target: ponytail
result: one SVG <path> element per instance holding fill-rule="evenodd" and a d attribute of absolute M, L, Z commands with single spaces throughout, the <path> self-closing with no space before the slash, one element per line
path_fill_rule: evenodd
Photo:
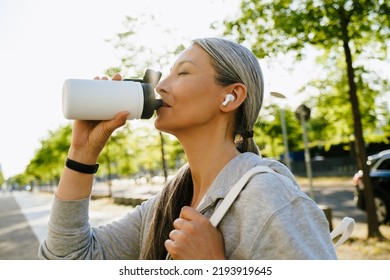
<path fill-rule="evenodd" d="M 251 152 L 258 155 L 260 154 L 258 147 L 254 140 L 253 135 L 253 131 L 248 131 L 250 132 L 242 132 L 238 134 L 235 138 L 236 140 L 235 142 L 237 150 L 242 153 L 247 152 Z"/>
<path fill-rule="evenodd" d="M 145 240 L 146 243 L 141 246 L 141 251 L 140 258 L 147 260 L 161 260 L 165 259 L 167 252 L 164 245 L 165 241 L 169 238 L 169 234 L 173 229 L 173 221 L 178 218 L 182 207 L 190 205 L 193 194 L 193 186 L 191 174 L 191 171 L 188 164 L 187 164 L 181 168 L 175 178 L 166 184 L 163 189 L 160 197 L 157 201 L 153 209 L 154 213 L 149 231 L 146 239 Z"/>

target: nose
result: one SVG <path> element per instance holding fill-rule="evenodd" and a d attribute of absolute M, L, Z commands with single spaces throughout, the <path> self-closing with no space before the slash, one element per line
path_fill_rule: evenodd
<path fill-rule="evenodd" d="M 162 95 L 167 93 L 166 87 L 167 81 L 166 83 L 167 79 L 168 78 L 163 78 L 165 79 L 160 80 L 157 84 L 155 88 L 156 91 L 161 97 Z"/>

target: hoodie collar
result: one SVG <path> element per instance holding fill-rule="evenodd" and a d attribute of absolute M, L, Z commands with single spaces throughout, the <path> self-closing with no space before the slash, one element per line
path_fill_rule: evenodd
<path fill-rule="evenodd" d="M 216 203 L 219 199 L 223 199 L 228 193 L 236 182 L 249 170 L 254 167 L 259 165 L 263 165 L 267 166 L 271 168 L 275 171 L 291 179 L 292 183 L 298 187 L 298 185 L 292 173 L 281 163 L 277 161 L 268 159 L 264 159 L 260 156 L 249 152 L 244 153 L 240 154 L 234 158 L 221 170 L 208 190 L 202 200 L 198 207 L 198 212 L 204 212 L 206 208 L 207 208 Z"/>
<path fill-rule="evenodd" d="M 198 211 L 201 212 L 206 208 L 215 203 L 219 199 L 224 198 L 231 189 L 236 182 L 251 168 L 255 166 L 259 159 L 259 156 L 249 152 L 240 154 L 227 163 L 223 169 L 219 173 L 209 188 L 198 207 Z M 255 157 L 257 158 L 255 161 Z"/>

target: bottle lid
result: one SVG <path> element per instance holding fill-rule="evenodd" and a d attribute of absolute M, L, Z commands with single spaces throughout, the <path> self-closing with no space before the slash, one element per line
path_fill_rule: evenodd
<path fill-rule="evenodd" d="M 152 85 L 148 83 L 141 83 L 143 90 L 144 99 L 143 110 L 141 115 L 141 119 L 147 119 L 151 118 L 155 110 L 159 109 L 163 104 L 163 103 L 161 99 L 156 99 Z"/>

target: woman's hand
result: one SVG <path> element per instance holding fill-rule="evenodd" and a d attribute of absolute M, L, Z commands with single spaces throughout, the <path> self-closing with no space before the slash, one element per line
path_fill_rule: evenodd
<path fill-rule="evenodd" d="M 182 208 L 179 218 L 174 221 L 174 228 L 169 235 L 169 239 L 165 243 L 165 247 L 172 258 L 176 260 L 183 259 L 190 260 L 201 259 L 205 260 L 216 259 L 225 259 L 223 236 L 218 229 L 211 225 L 208 218 L 199 213 L 193 208 L 187 206 Z"/>
<path fill-rule="evenodd" d="M 117 114 L 113 120 L 103 121 L 94 121 L 74 120 L 72 142 L 69 152 L 69 158 L 76 161 L 86 164 L 95 164 L 100 153 L 114 130 L 124 125 L 129 114 L 128 112 L 122 112 Z M 120 74 L 114 74 L 113 80 L 119 81 L 123 79 Z M 107 80 L 107 77 L 103 77 L 102 80 Z M 97 76 L 95 79 L 99 79 Z"/>
<path fill-rule="evenodd" d="M 125 124 L 129 112 L 122 112 L 117 114 L 113 120 L 103 121 L 93 121 L 75 120 L 73 125 L 72 140 L 71 146 L 68 153 L 68 157 L 73 160 L 81 163 L 91 165 L 96 164 L 99 155 L 114 130 Z M 93 175 L 78 172 L 65 167 L 61 175 L 56 194 L 57 197 L 64 200 L 77 200 L 87 198 L 90 196 L 92 189 Z M 113 80 L 122 80 L 121 76 L 118 74 L 113 77 Z M 101 79 L 107 79 L 106 77 Z"/>

